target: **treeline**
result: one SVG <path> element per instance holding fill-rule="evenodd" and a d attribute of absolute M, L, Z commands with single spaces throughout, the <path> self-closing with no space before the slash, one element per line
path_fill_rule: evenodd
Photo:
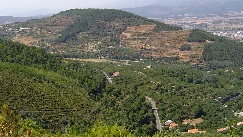
<path fill-rule="evenodd" d="M 188 42 L 201 42 L 214 41 L 218 42 L 227 41 L 225 37 L 222 37 L 214 35 L 212 33 L 201 30 L 195 29 L 193 30 L 192 30 L 187 39 Z"/>
<path fill-rule="evenodd" d="M 83 80 L 82 82 L 92 81 L 87 79 L 93 79 L 94 81 L 95 77 L 91 78 L 92 75 L 89 73 L 98 73 L 92 71 L 96 71 L 90 68 L 84 68 L 88 66 L 84 66 L 80 68 L 79 68 L 81 64 L 73 64 L 71 60 L 70 63 L 65 63 L 64 59 L 60 57 L 54 57 L 56 56 L 48 53 L 47 53 L 42 49 L 34 47 L 29 47 L 23 44 L 17 42 L 13 42 L 4 40 L 0 40 L 0 55 L 1 53 L 0 60 L 2 62 L 6 62 L 20 64 L 24 66 L 37 67 L 35 68 L 44 69 L 50 71 L 56 72 L 62 75 L 72 78 Z M 84 72 L 88 70 L 90 72 Z M 88 89 L 88 84 L 86 86 Z"/>
<path fill-rule="evenodd" d="M 1 40 L 0 38 L 0 52 L 1 56 L 0 57 L 0 61 L 5 62 L 15 63 L 28 66 L 35 65 L 40 66 L 46 69 L 53 70 L 57 70 L 60 65 L 61 59 L 53 56 L 53 55 L 47 53 L 42 49 L 31 47 L 29 47 L 23 44 L 17 42 L 13 42 L 6 40 Z"/>

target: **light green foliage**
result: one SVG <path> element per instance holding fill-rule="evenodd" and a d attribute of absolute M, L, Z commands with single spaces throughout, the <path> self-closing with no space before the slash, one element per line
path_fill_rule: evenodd
<path fill-rule="evenodd" d="M 17 137 L 18 135 L 18 131 L 20 127 L 19 122 L 18 124 L 19 120 L 19 116 L 16 116 L 13 111 L 10 110 L 7 105 L 4 105 L 2 111 L 1 115 L 0 116 L 0 136 L 9 137 L 14 136 L 12 137 Z"/>
<path fill-rule="evenodd" d="M 37 125 L 36 122 L 33 121 L 27 118 L 25 119 L 21 119 L 19 123 L 20 127 L 19 132 L 18 130 L 19 136 L 37 137 L 35 136 L 47 136 L 48 134 L 48 132 Z"/>
<path fill-rule="evenodd" d="M 21 122 L 23 126 L 21 132 L 26 133 L 31 129 L 31 133 L 44 134 L 39 126 L 54 133 L 60 132 L 57 136 L 82 136 L 85 132 L 95 135 L 96 131 L 106 134 L 116 134 L 119 129 L 125 133 L 124 129 L 135 136 L 152 136 L 156 134 L 155 119 L 151 107 L 144 97 L 149 96 L 155 100 L 159 115 L 162 123 L 170 119 L 179 124 L 179 132 L 184 132 L 194 127 L 185 125 L 184 128 L 181 123 L 185 119 L 202 118 L 203 122 L 194 126 L 202 130 L 206 130 L 213 134 L 215 133 L 217 128 L 227 126 L 227 120 L 237 119 L 233 115 L 232 110 L 240 112 L 243 111 L 243 99 L 239 94 L 242 90 L 243 81 L 241 68 L 237 67 L 233 67 L 225 69 L 217 69 L 209 71 L 202 68 L 198 69 L 193 68 L 189 65 L 167 64 L 157 61 L 130 62 L 128 66 L 121 62 L 117 61 L 114 63 L 101 63 L 79 62 L 57 58 L 44 52 L 42 55 L 38 54 L 38 50 L 15 43 L 7 42 L 1 42 L 1 49 L 8 49 L 9 54 L 5 56 L 8 60 L 1 58 L 0 67 L 0 99 L 1 105 L 6 104 L 12 109 L 23 117 L 27 117 L 32 120 L 36 121 L 36 124 L 27 119 Z M 25 56 L 18 49 L 29 49 L 34 57 L 36 54 L 36 60 L 43 58 L 44 62 L 34 61 L 27 64 L 23 64 L 14 60 L 15 58 Z M 120 72 L 120 77 L 112 77 L 113 84 L 108 83 L 101 71 L 105 71 L 110 77 L 116 71 Z M 176 136 L 177 132 L 163 132 L 160 136 Z M 49 60 L 53 60 L 55 67 L 47 65 Z M 98 121 L 104 121 L 105 124 L 95 124 L 94 129 L 90 128 Z M 125 129 L 119 128 L 124 125 Z M 238 131 L 235 132 L 231 134 L 238 134 Z M 105 132 L 101 132 L 103 127 Z M 153 67 L 148 68 L 149 64 Z M 238 121 L 243 120 L 239 117 Z"/>
<path fill-rule="evenodd" d="M 164 131 L 160 132 L 162 133 L 157 133 L 151 137 L 177 137 L 181 136 L 181 135 L 178 130 L 170 131 L 166 130 Z"/>
<path fill-rule="evenodd" d="M 111 126 L 105 125 L 105 124 L 101 122 L 94 124 L 94 127 L 89 130 L 85 132 L 84 136 L 87 137 L 133 137 L 133 135 L 122 126 L 116 126 L 118 125 Z"/>
<path fill-rule="evenodd" d="M 37 126 L 35 122 L 34 122 L 29 119 L 22 119 L 21 120 L 20 115 L 16 115 L 12 110 L 11 111 L 7 105 L 4 105 L 0 116 L 0 136 L 3 137 L 16 137 L 23 136 L 32 137 L 41 136 L 47 133 L 47 132 L 38 126 Z"/>
<path fill-rule="evenodd" d="M 241 125 L 237 125 L 237 121 L 235 120 L 231 120 L 233 121 L 228 121 L 228 125 L 227 128 L 228 126 L 227 132 L 227 136 L 232 137 L 242 137 L 243 135 L 243 126 Z"/>

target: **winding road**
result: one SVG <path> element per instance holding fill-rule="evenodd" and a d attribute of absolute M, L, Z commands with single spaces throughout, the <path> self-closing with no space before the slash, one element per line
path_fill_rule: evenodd
<path fill-rule="evenodd" d="M 155 119 L 156 117 L 156 126 L 159 131 L 161 131 L 162 130 L 161 125 L 160 119 L 158 113 L 155 101 L 151 98 L 147 96 L 145 97 L 151 105 L 152 109 L 154 113 Z"/>
<path fill-rule="evenodd" d="M 107 74 L 106 72 L 102 71 L 109 83 L 112 84 L 112 80 L 111 79 Z"/>

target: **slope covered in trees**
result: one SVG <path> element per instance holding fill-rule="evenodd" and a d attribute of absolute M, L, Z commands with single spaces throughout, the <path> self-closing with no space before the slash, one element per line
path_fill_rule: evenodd
<path fill-rule="evenodd" d="M 213 41 L 217 41 L 215 42 L 220 41 L 226 41 L 226 38 L 224 37 L 217 36 L 210 33 L 202 30 L 201 30 L 196 29 L 192 30 L 188 38 L 187 39 L 188 42 L 198 42 Z"/>
<path fill-rule="evenodd" d="M 210 54 L 210 56 L 215 55 L 210 53 L 207 49 L 203 50 L 204 44 L 208 43 L 217 45 L 218 42 L 226 42 L 230 45 L 234 45 L 223 37 L 219 37 L 207 32 L 199 30 L 185 31 L 181 31 L 181 28 L 172 26 L 119 10 L 107 9 L 74 9 L 65 11 L 47 18 L 39 20 L 31 20 L 27 22 L 14 24 L 3 26 L 0 30 L 0 35 L 26 44 L 32 46 L 40 47 L 46 50 L 47 52 L 60 55 L 66 58 L 95 58 L 128 60 L 151 59 L 159 59 L 170 60 L 174 62 L 178 61 L 194 63 L 206 61 L 206 62 L 214 62 L 223 66 L 227 66 L 235 64 L 236 61 L 228 60 L 225 65 L 223 62 L 214 58 L 214 61 L 210 61 L 204 57 L 202 57 L 202 52 L 204 51 L 203 55 Z M 236 56 L 237 60 L 243 59 L 240 55 L 232 53 Z M 188 45 L 189 50 L 184 50 L 183 46 Z M 221 55 L 225 54 L 218 50 L 214 51 Z M 29 62 L 27 59 L 25 63 Z M 233 48 L 236 46 L 230 46 Z M 27 50 L 25 52 L 29 54 Z M 237 64 L 239 67 L 239 61 Z"/>
<path fill-rule="evenodd" d="M 129 27 L 135 27 L 147 25 L 152 25 L 153 28 L 150 33 L 155 35 L 151 35 L 157 37 L 157 33 L 162 33 L 165 31 L 174 31 L 181 30 L 181 27 L 172 26 L 153 20 L 138 16 L 134 14 L 119 10 L 109 9 L 71 9 L 60 13 L 47 18 L 36 20 L 32 20 L 22 23 L 16 23 L 4 26 L 0 29 L 0 33 L 1 37 L 5 37 L 9 39 L 23 43 L 30 46 L 40 47 L 51 53 L 58 54 L 68 58 L 78 58 L 82 57 L 89 58 L 108 58 L 131 59 L 140 55 L 139 52 L 131 48 L 127 48 L 121 49 L 124 45 L 123 46 L 120 38 L 122 33 Z M 142 35 L 134 36 L 134 42 L 136 42 L 141 36 L 145 37 L 143 41 L 145 41 L 147 37 L 148 33 L 142 29 Z M 131 56 L 123 51 L 128 51 L 134 55 Z"/>
<path fill-rule="evenodd" d="M 227 41 L 225 42 L 220 42 L 208 44 L 205 45 L 203 55 L 203 59 L 206 61 L 210 68 L 220 68 L 230 66 L 243 66 L 243 43 L 237 42 Z"/>
<path fill-rule="evenodd" d="M 106 87 L 106 81 L 100 69 L 97 65 L 80 63 L 71 61 L 66 61 L 60 58 L 56 58 L 51 55 L 46 53 L 42 50 L 32 47 L 28 47 L 22 44 L 5 41 L 1 41 L 0 53 L 8 51 L 8 54 L 1 56 L 0 69 L 1 104 L 0 105 L 7 104 L 15 111 L 19 113 L 24 117 L 28 117 L 37 122 L 42 127 L 55 132 L 59 131 L 64 132 L 67 126 L 71 126 L 78 125 L 78 130 L 84 131 L 96 122 L 104 120 L 107 123 L 113 124 L 118 123 L 119 116 L 115 115 L 116 120 L 112 120 L 110 116 L 117 112 L 118 115 L 118 110 L 113 108 L 114 102 L 113 97 L 111 96 L 107 98 L 102 93 Z M 156 130 L 153 128 L 152 119 L 149 108 L 146 104 L 144 97 L 136 98 L 135 96 L 130 98 L 130 102 L 136 102 L 133 107 L 126 111 L 122 104 L 120 109 L 124 111 L 123 115 L 124 119 L 128 114 L 132 116 L 133 114 L 132 120 L 127 120 L 126 125 L 130 125 L 130 130 L 138 130 L 137 133 L 147 134 L 148 131 L 142 131 L 148 127 L 151 134 Z M 26 59 L 36 58 L 36 60 L 27 64 L 24 64 Z M 22 50 L 28 50 L 32 56 L 26 56 Z M 132 110 L 138 107 L 138 111 L 131 112 L 129 111 Z M 54 61 L 49 67 L 48 61 Z M 134 115 L 139 112 L 143 115 Z M 124 125 L 124 122 L 120 122 L 120 125 Z M 41 59 L 45 60 L 42 62 L 39 60 Z M 112 98 L 113 102 L 108 98 Z M 140 125 L 139 127 L 135 126 L 138 124 Z M 19 60 L 20 57 L 23 60 Z M 102 98 L 102 101 L 98 100 Z M 145 118 L 144 115 L 148 115 Z"/>
<path fill-rule="evenodd" d="M 216 36 L 208 32 L 207 32 L 200 30 L 192 30 L 187 40 L 189 41 L 187 42 L 201 42 L 205 43 L 204 45 L 202 57 L 203 61 L 205 61 L 208 68 L 214 68 L 212 69 L 219 68 L 223 68 L 231 66 L 243 66 L 243 61 L 242 63 L 243 57 L 243 53 L 242 55 L 243 49 L 243 43 L 227 39 L 228 38 Z"/>
<path fill-rule="evenodd" d="M 145 97 L 148 96 L 155 100 L 161 122 L 162 123 L 170 119 L 178 123 L 180 132 L 185 132 L 189 129 L 198 128 L 201 130 L 206 130 L 210 133 L 215 133 L 216 129 L 227 126 L 229 120 L 233 120 L 242 121 L 242 118 L 236 118 L 232 110 L 236 112 L 242 112 L 243 108 L 242 104 L 243 100 L 242 96 L 230 97 L 240 94 L 243 88 L 243 73 L 240 67 L 224 69 L 218 69 L 210 71 L 205 71 L 192 68 L 186 65 L 172 65 L 151 61 L 123 63 L 124 62 L 104 63 L 78 62 L 57 58 L 38 49 L 20 44 L 7 41 L 0 41 L 0 53 L 6 52 L 9 53 L 1 57 L 0 68 L 0 89 L 1 87 L 0 105 L 8 104 L 11 109 L 20 114 L 23 118 L 27 117 L 37 122 L 38 125 L 49 131 L 67 133 L 66 129 L 71 127 L 81 134 L 88 130 L 93 124 L 102 121 L 108 125 L 112 125 L 125 126 L 128 131 L 137 136 L 154 135 L 156 131 L 155 118 L 149 102 L 147 102 Z M 104 71 L 110 76 L 116 71 L 120 72 L 120 77 L 112 77 L 113 84 L 108 83 L 102 71 Z M 199 118 L 203 119 L 203 123 L 182 125 L 184 119 L 196 119 Z M 36 57 L 35 61 L 25 64 L 25 60 Z M 30 57 L 24 54 L 24 49 L 31 52 Z M 47 63 L 53 61 L 50 67 Z M 91 130 L 89 133 L 93 134 Z"/>
<path fill-rule="evenodd" d="M 179 30 L 182 28 L 172 26 L 158 22 L 159 21 L 152 20 L 138 16 L 134 14 L 118 10 L 114 10 L 92 9 L 81 9 L 77 10 L 71 10 L 59 13 L 68 16 L 79 16 L 79 17 L 76 21 L 61 32 L 61 36 L 56 40 L 59 42 L 65 42 L 69 39 L 73 39 L 76 35 L 82 32 L 86 32 L 90 33 L 93 37 L 101 38 L 108 37 L 110 40 L 110 42 L 114 42 L 119 43 L 119 38 L 121 33 L 129 26 L 135 26 L 149 24 L 155 24 L 156 26 L 153 31 L 164 31 L 175 30 Z"/>

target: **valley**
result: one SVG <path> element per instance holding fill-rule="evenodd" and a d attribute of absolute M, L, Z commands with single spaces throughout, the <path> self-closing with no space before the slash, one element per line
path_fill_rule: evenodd
<path fill-rule="evenodd" d="M 243 110 L 243 99 L 242 95 L 243 83 L 243 61 L 242 57 L 243 49 L 243 43 L 225 37 L 221 37 L 199 29 L 187 30 L 142 17 L 137 15 L 119 10 L 101 9 L 71 9 L 43 19 L 32 20 L 25 22 L 8 24 L 0 26 L 0 106 L 3 106 L 0 121 L 1 128 L 0 135 L 33 136 L 126 136 L 149 136 L 153 137 L 162 136 L 215 136 L 241 136 L 243 130 L 241 114 Z"/>
<path fill-rule="evenodd" d="M 213 14 L 205 14 L 201 15 L 189 14 L 179 15 L 175 17 L 171 18 L 169 18 L 161 19 L 161 21 L 166 23 L 169 24 L 179 26 L 183 28 L 188 30 L 195 29 L 199 29 L 207 31 L 219 36 L 223 36 L 228 37 L 235 40 L 239 40 L 242 41 L 243 39 L 243 34 L 242 30 L 243 26 L 242 21 L 243 23 L 243 15 L 242 11 L 238 12 L 230 12 L 219 15 Z"/>

